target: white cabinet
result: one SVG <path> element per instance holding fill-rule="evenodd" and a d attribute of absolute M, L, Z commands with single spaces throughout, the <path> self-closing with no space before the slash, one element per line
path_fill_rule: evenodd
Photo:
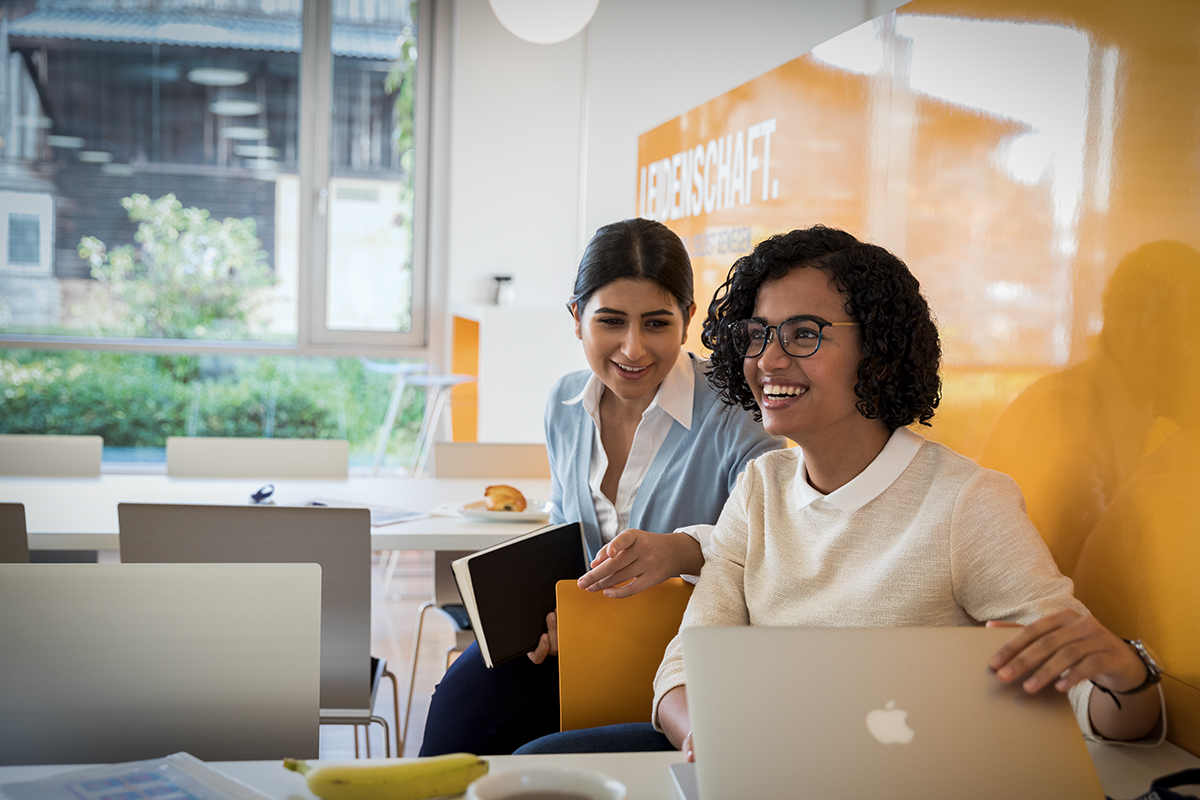
<path fill-rule="evenodd" d="M 575 335 L 573 321 L 565 307 L 517 307 L 465 304 L 452 307 L 452 315 L 477 322 L 479 326 L 478 359 L 478 419 L 477 440 L 481 442 L 545 442 L 543 419 L 548 393 L 558 379 L 569 372 L 588 368 L 581 344 Z"/>

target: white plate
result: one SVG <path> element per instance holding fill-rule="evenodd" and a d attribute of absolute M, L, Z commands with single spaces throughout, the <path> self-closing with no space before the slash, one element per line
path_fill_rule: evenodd
<path fill-rule="evenodd" d="M 521 512 L 505 511 L 489 511 L 486 506 L 486 500 L 481 500 L 458 506 L 456 509 L 459 514 L 474 519 L 493 521 L 520 522 L 546 522 L 549 518 L 549 502 L 527 498 L 527 510 Z"/>

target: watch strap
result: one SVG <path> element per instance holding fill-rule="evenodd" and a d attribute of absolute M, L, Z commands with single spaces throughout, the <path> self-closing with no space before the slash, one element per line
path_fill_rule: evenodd
<path fill-rule="evenodd" d="M 1134 651 L 1142 662 L 1146 670 L 1147 676 L 1143 683 L 1132 689 L 1124 691 L 1116 692 L 1117 694 L 1130 695 L 1139 693 L 1159 683 L 1161 679 L 1161 669 L 1140 639 L 1135 640 L 1123 639 Z"/>
<path fill-rule="evenodd" d="M 1133 695 L 1141 692 L 1160 682 L 1162 673 L 1161 669 L 1150 654 L 1141 640 L 1121 639 L 1132 648 L 1142 662 L 1148 674 L 1144 682 L 1131 690 L 1121 691 L 1112 690 L 1099 684 L 1093 682 L 1093 686 L 1110 697 L 1119 709 L 1123 708 L 1117 695 Z"/>

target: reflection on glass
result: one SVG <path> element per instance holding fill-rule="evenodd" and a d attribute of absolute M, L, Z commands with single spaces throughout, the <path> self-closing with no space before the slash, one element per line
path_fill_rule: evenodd
<path fill-rule="evenodd" d="M 1132 630 L 1154 644 L 1168 678 L 1164 686 L 1175 742 L 1194 752 L 1200 751 L 1200 731 L 1195 724 L 1200 678 L 1200 608 L 1200 505 L 1194 500 L 1200 481 L 1200 254 L 1180 245 L 1173 245 L 1178 261 L 1170 266 L 1188 275 L 1174 274 L 1174 285 L 1160 285 L 1154 280 L 1133 289 L 1149 296 L 1147 305 L 1162 322 L 1147 357 L 1158 362 L 1141 369 L 1139 377 L 1149 381 L 1155 412 L 1176 422 L 1178 429 L 1127 473 L 1082 548 L 1074 575 L 1079 598 L 1117 633 L 1128 638 Z"/>
<path fill-rule="evenodd" d="M 1196 581 L 1196 568 L 1200 563 L 1200 506 L 1193 499 L 1200 480 L 1200 432 L 1193 414 L 1187 425 L 1131 471 L 1084 546 L 1075 573 L 1077 596 L 1122 638 L 1143 638 L 1152 643 L 1170 679 L 1164 687 L 1178 743 L 1195 751 L 1200 740 L 1194 725 L 1178 725 L 1195 707 L 1195 687 L 1200 685 L 1200 581 Z"/>
<path fill-rule="evenodd" d="M 253 0 L 225 8 L 202 0 L 134 0 L 118 3 L 39 0 L 4 4 L 0 12 L 0 84 L 17 88 L 3 95 L 0 117 L 8 123 L 0 138 L 0 257 L 1 330 L 12 333 L 288 341 L 296 338 L 295 247 L 280 240 L 294 234 L 295 223 L 280 202 L 281 188 L 296 172 L 301 0 Z M 266 149 L 249 158 L 240 150 L 249 142 Z"/>
<path fill-rule="evenodd" d="M 1029 387 L 1002 413 L 988 437 L 979 460 L 982 465 L 1008 473 L 1019 483 L 1030 514 L 1064 574 L 1072 575 L 1085 542 L 1127 474 L 1147 450 L 1155 417 L 1189 416 L 1180 401 L 1183 392 L 1178 379 L 1200 344 L 1194 333 L 1194 319 L 1200 312 L 1200 253 L 1179 242 L 1162 241 L 1144 245 L 1123 258 L 1112 274 L 1103 296 L 1103 323 L 1094 352 L 1073 367 L 1044 377 Z"/>
<path fill-rule="evenodd" d="M 390 54 L 369 59 L 341 56 L 334 59 L 331 146 L 331 177 L 328 195 L 328 254 L 326 326 L 329 330 L 354 331 L 407 332 L 411 330 L 412 293 L 413 169 L 413 127 L 416 69 L 416 33 L 408 2 L 376 3 L 378 15 L 368 27 L 334 16 L 333 41 L 355 41 L 367 35 L 390 42 Z"/>

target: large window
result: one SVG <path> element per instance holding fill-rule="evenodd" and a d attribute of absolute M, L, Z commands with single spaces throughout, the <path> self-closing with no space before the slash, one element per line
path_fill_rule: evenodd
<path fill-rule="evenodd" d="M 187 339 L 209 352 L 225 343 L 303 353 L 418 348 L 425 344 L 423 259 L 414 248 L 417 3 L 406 0 L 306 0 L 216 0 L 36 0 L 0 6 L 0 332 L 12 344 L 85 342 L 163 346 Z"/>
<path fill-rule="evenodd" d="M 418 24 L 424 0 L 27 0 L 0 4 L 0 432 L 101 434 L 110 448 L 159 449 L 167 435 L 301 436 L 349 438 L 359 463 L 370 457 L 389 394 L 388 376 L 365 371 L 358 357 L 421 357 L 426 344 L 424 259 L 418 225 Z M 388 461 L 403 464 L 421 410 L 415 396 L 396 428 Z"/>

